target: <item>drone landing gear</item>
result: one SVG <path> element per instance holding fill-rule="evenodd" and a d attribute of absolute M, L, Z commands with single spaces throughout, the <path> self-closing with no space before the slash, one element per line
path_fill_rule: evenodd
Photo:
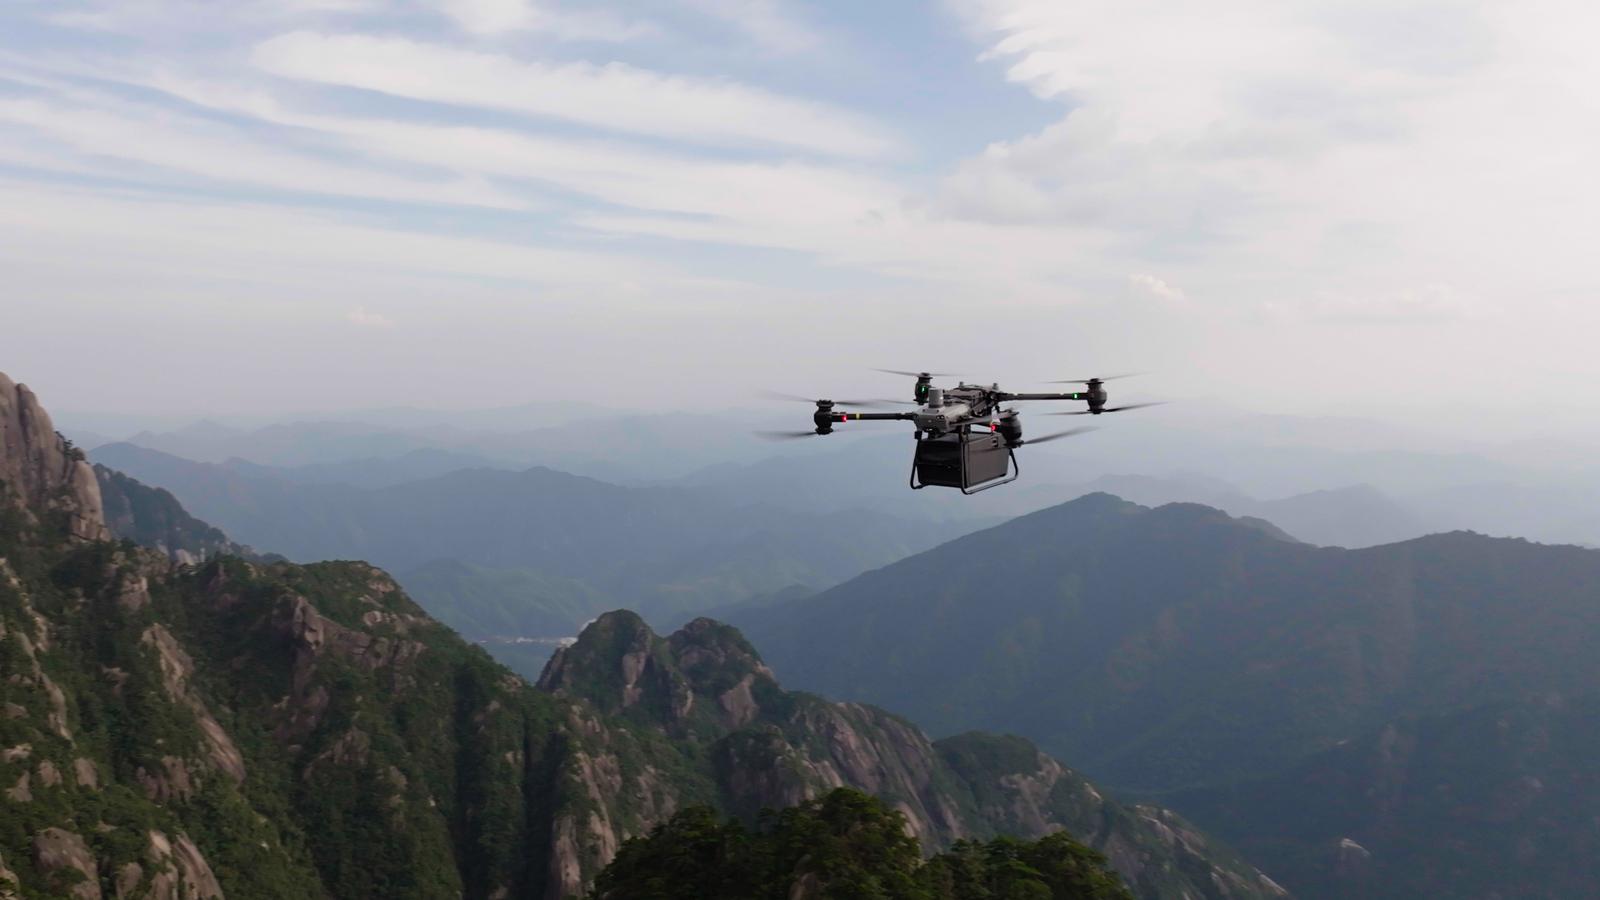
<path fill-rule="evenodd" d="M 964 430 L 935 437 L 924 437 L 919 431 L 909 486 L 916 491 L 929 486 L 955 487 L 970 495 L 1017 480 L 1021 472 L 1013 451 L 998 434 L 981 432 L 975 433 Z"/>

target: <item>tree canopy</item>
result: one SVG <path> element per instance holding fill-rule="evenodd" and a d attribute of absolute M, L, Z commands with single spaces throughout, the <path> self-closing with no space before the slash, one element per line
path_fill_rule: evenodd
<path fill-rule="evenodd" d="M 907 832 L 905 817 L 864 792 L 843 788 L 789 809 L 764 812 L 753 827 L 721 818 L 708 806 L 685 809 L 646 836 L 629 840 L 599 877 L 590 900 L 790 900 L 795 897 L 834 900 L 1132 900 L 1131 895 L 1101 855 L 1060 832 L 1031 842 L 1002 837 L 988 841 L 964 841 L 925 861 L 918 841 Z"/>

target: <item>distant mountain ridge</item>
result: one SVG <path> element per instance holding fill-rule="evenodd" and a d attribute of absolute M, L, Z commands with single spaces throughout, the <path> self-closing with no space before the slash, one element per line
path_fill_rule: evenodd
<path fill-rule="evenodd" d="M 520 471 L 469 469 L 368 490 L 337 484 L 312 485 L 243 476 L 221 465 L 194 462 L 127 443 L 95 449 L 95 460 L 174 493 L 186 507 L 248 545 L 299 560 L 361 558 L 404 573 L 439 560 L 455 560 L 483 570 L 506 570 L 580 582 L 587 593 L 665 621 L 799 584 L 819 588 L 933 545 L 965 530 L 960 525 L 914 521 L 868 512 L 805 515 L 769 507 L 718 501 L 688 489 L 625 487 L 538 467 Z M 590 606 L 562 633 L 567 634 L 605 606 Z"/>
<path fill-rule="evenodd" d="M 233 542 L 220 530 L 190 515 L 170 492 L 147 486 L 125 474 L 97 464 L 93 469 L 99 485 L 106 522 L 113 535 L 159 551 L 180 564 L 191 564 L 220 556 L 235 556 L 247 559 L 261 559 L 252 548 Z"/>
<path fill-rule="evenodd" d="M 938 735 L 973 728 L 1024 733 L 1104 782 L 1161 798 L 1248 848 L 1293 890 L 1319 896 L 1438 896 L 1470 894 L 1479 882 L 1446 864 L 1452 853 L 1487 857 L 1505 849 L 1479 816 L 1451 817 L 1438 796 L 1384 787 L 1386 776 L 1419 785 L 1451 780 L 1440 771 L 1471 771 L 1483 790 L 1516 792 L 1528 777 L 1550 787 L 1538 808 L 1572 821 L 1600 816 L 1600 800 L 1569 767 L 1590 738 L 1556 732 L 1577 727 L 1572 717 L 1548 717 L 1522 731 L 1526 740 L 1555 742 L 1548 758 L 1510 751 L 1492 757 L 1491 729 L 1479 728 L 1470 743 L 1439 740 L 1481 710 L 1534 708 L 1542 697 L 1586 709 L 1600 689 L 1600 552 L 1457 532 L 1355 551 L 1286 542 L 1213 509 L 1182 503 L 1152 509 L 1095 494 L 965 537 L 800 601 L 733 615 L 783 678 L 803 688 L 895 708 Z M 1573 875 L 1574 846 L 1533 818 L 1514 819 L 1526 864 L 1500 872 L 1495 883 L 1514 894 L 1549 892 L 1559 883 L 1600 891 L 1593 869 Z M 1406 760 L 1344 776 L 1342 791 L 1303 792 L 1352 767 L 1346 745 Z M 1371 859 L 1359 882 L 1338 880 L 1337 849 L 1348 839 Z M 1391 732 L 1436 747 L 1425 766 L 1400 753 Z M 1436 831 L 1428 841 L 1398 838 L 1397 822 L 1423 822 Z M 1358 807 L 1358 796 L 1386 796 L 1391 806 Z"/>

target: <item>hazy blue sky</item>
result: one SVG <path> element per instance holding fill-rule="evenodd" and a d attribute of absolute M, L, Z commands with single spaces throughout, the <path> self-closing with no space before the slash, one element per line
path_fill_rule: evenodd
<path fill-rule="evenodd" d="M 543 0 L 8 0 L 0 9 L 0 364 L 65 408 L 167 411 L 513 403 L 583 389 L 609 404 L 731 402 L 762 386 L 833 393 L 879 386 L 860 367 L 947 367 L 1013 382 L 1130 368 L 1155 370 L 1151 392 L 1238 394 L 1263 409 L 1399 414 L 1467 405 L 1556 401 L 1579 420 L 1600 400 L 1596 251 L 1600 228 L 1600 13 L 1571 0 L 1220 0 L 1207 4 L 985 0 L 916 3 L 749 0 L 560 4 Z"/>

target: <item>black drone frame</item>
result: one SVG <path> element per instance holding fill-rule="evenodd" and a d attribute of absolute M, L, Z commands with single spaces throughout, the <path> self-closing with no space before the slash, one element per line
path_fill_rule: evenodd
<path fill-rule="evenodd" d="M 852 421 L 910 421 L 915 423 L 916 447 L 909 484 L 914 491 L 931 486 L 959 488 L 964 494 L 973 494 L 1014 481 L 1021 475 L 1015 448 L 1071 436 L 1091 429 L 1072 429 L 1025 440 L 1018 410 L 1002 406 L 1013 401 L 1086 401 L 1088 409 L 1048 415 L 1097 415 L 1150 405 L 1138 404 L 1110 407 L 1103 382 L 1111 378 L 1095 378 L 1056 383 L 1083 383 L 1088 391 L 1011 393 L 999 390 L 997 385 L 960 384 L 947 390 L 932 387 L 933 373 L 890 372 L 917 377 L 913 401 L 862 400 L 852 401 L 816 400 L 812 432 L 780 433 L 776 437 L 832 434 L 834 425 Z M 916 411 L 858 412 L 839 410 L 840 406 L 880 406 L 886 403 L 905 403 L 919 407 Z"/>

